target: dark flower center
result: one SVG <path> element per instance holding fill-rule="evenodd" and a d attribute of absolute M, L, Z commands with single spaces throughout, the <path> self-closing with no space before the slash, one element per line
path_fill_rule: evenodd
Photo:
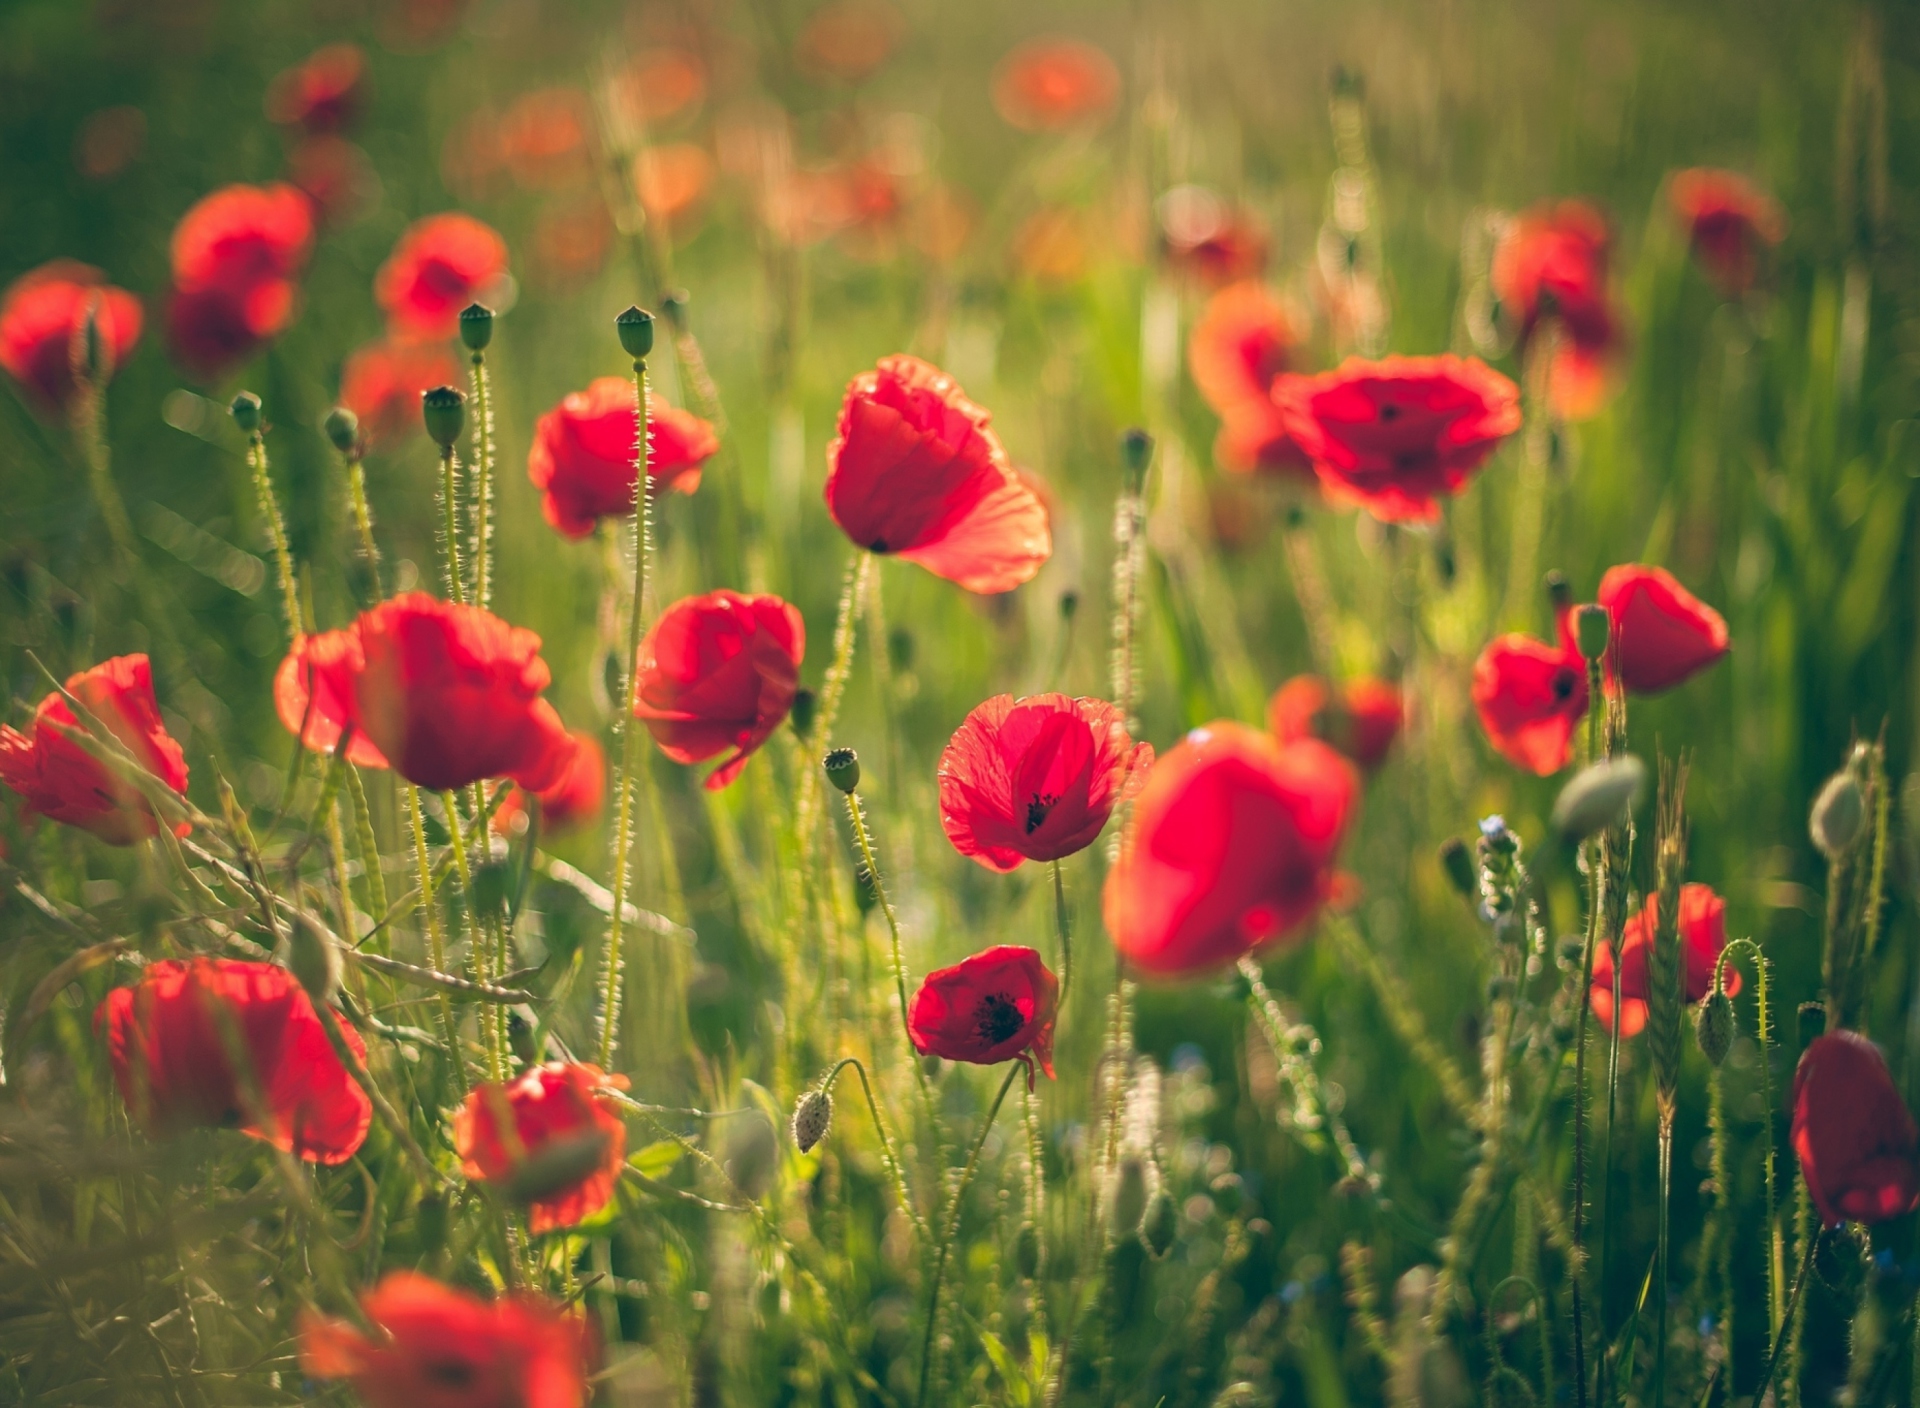
<path fill-rule="evenodd" d="M 1398 419 L 1401 414 L 1401 408 L 1392 402 L 1380 406 L 1378 414 L 1381 421 L 1390 423 Z"/>
<path fill-rule="evenodd" d="M 437 1387 L 459 1390 L 466 1389 L 473 1385 L 476 1377 L 475 1366 L 469 1362 L 451 1359 L 439 1359 L 426 1361 L 422 1366 L 422 1376 L 429 1382 Z"/>
<path fill-rule="evenodd" d="M 870 546 L 870 550 L 877 554 L 886 554 L 889 550 L 887 542 L 883 539 L 876 539 Z"/>
<path fill-rule="evenodd" d="M 1563 668 L 1554 677 L 1552 688 L 1556 702 L 1564 703 L 1574 694 L 1577 683 L 1577 674 L 1570 668 Z"/>
<path fill-rule="evenodd" d="M 988 994 L 983 996 L 976 1011 L 977 1032 L 987 1044 L 997 1046 L 1015 1036 L 1025 1024 L 1025 1019 L 1014 1002 L 1004 994 Z"/>
<path fill-rule="evenodd" d="M 1059 800 L 1057 796 L 1050 794 L 1036 794 L 1028 801 L 1025 823 L 1025 833 L 1031 835 L 1044 823 L 1053 808 Z"/>

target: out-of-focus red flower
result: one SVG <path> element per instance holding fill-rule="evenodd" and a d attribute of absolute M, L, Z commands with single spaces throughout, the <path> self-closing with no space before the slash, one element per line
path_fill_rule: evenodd
<path fill-rule="evenodd" d="M 549 523 L 572 539 L 588 536 L 602 517 L 630 517 L 634 509 L 636 417 L 633 382 L 622 377 L 601 377 L 579 392 L 571 393 L 538 420 L 528 463 L 529 480 L 543 492 L 543 510 Z M 649 403 L 648 491 L 655 496 L 668 491 L 693 493 L 699 485 L 703 465 L 719 448 L 712 424 L 688 412 L 657 402 Z"/>
<path fill-rule="evenodd" d="M 1569 614 L 1561 613 L 1559 643 L 1553 646 L 1525 634 L 1508 634 L 1489 642 L 1475 662 L 1470 694 L 1490 742 L 1509 761 L 1542 777 L 1563 768 L 1572 756 L 1572 733 L 1590 705 L 1586 666 L 1572 638 Z"/>
<path fill-rule="evenodd" d="M 1050 1079 L 1054 1076 L 1052 1057 L 1053 1031 L 1058 1001 L 1058 981 L 1036 950 L 1024 946 L 999 945 L 967 958 L 957 965 L 928 973 L 909 1006 L 908 1029 L 915 1048 L 922 1053 L 971 1064 L 992 1065 L 1014 1058 L 1028 1061 L 1030 1087 L 1035 1061 Z"/>
<path fill-rule="evenodd" d="M 1229 471 L 1298 474 L 1310 469 L 1307 459 L 1288 434 L 1272 395 L 1274 384 L 1286 371 L 1301 336 L 1281 302 L 1259 282 L 1245 281 L 1223 287 L 1210 298 L 1188 341 L 1188 366 L 1198 391 L 1224 422 L 1214 447 L 1216 459 Z"/>
<path fill-rule="evenodd" d="M 1573 420 L 1593 415 L 1604 400 L 1610 365 L 1624 348 L 1624 336 L 1612 298 L 1608 268 L 1611 234 L 1605 215 L 1594 205 L 1581 199 L 1540 204 L 1510 221 L 1496 246 L 1490 272 L 1491 284 L 1508 316 L 1517 323 L 1519 340 L 1524 348 L 1546 318 L 1555 322 L 1558 339 L 1549 373 L 1549 394 L 1558 413 Z"/>
<path fill-rule="evenodd" d="M 606 757 L 598 741 L 586 733 L 573 732 L 565 763 L 552 784 L 536 793 L 543 830 L 564 831 L 595 819 L 604 806 L 606 787 Z M 524 829 L 526 794 L 517 786 L 512 788 L 494 814 L 493 829 L 501 835 L 513 835 Z"/>
<path fill-rule="evenodd" d="M 550 681 L 550 670 L 538 654 L 541 638 L 478 607 L 455 605 L 418 592 L 396 597 L 362 613 L 349 630 L 305 638 L 283 663 L 276 679 L 276 707 L 289 730 L 309 718 L 309 747 L 351 725 L 387 764 L 412 783 L 430 790 L 455 789 L 486 778 L 507 777 L 536 792 L 552 783 L 568 759 L 571 743 L 556 712 L 540 695 Z"/>
<path fill-rule="evenodd" d="M 101 109 L 89 115 L 76 134 L 74 149 L 75 164 L 82 174 L 93 180 L 106 180 L 118 175 L 139 158 L 145 149 L 148 125 L 145 113 L 136 105 L 116 105 Z"/>
<path fill-rule="evenodd" d="M 15 280 L 0 299 L 0 363 L 44 412 L 62 412 L 70 406 L 75 393 L 74 362 L 86 357 L 85 333 L 88 317 L 93 318 L 108 378 L 126 360 L 139 340 L 143 322 L 142 306 L 135 295 L 107 284 L 101 271 L 76 261 L 60 259 L 42 265 Z"/>
<path fill-rule="evenodd" d="M 1159 759 L 1135 806 L 1132 829 L 1106 882 L 1103 905 L 1106 925 L 1121 956 L 1150 975 L 1175 976 L 1196 973 L 1227 963 L 1270 942 L 1296 937 L 1336 890 L 1334 859 L 1356 804 L 1359 785 L 1350 764 L 1331 748 L 1311 738 L 1282 747 L 1272 737 L 1243 725 L 1222 721 L 1194 731 Z"/>
<path fill-rule="evenodd" d="M 590 145 L 592 114 L 588 96 L 573 87 L 539 89 L 519 96 L 501 116 L 497 130 L 501 153 L 516 183 L 529 190 L 553 190 L 579 184 L 592 176 Z"/>
<path fill-rule="evenodd" d="M 379 179 L 366 153 L 354 142 L 329 133 L 304 138 L 289 151 L 287 158 L 287 179 L 312 201 L 319 223 L 335 226 L 350 223 L 367 210 L 380 189 Z"/>
<path fill-rule="evenodd" d="M 1920 1206 L 1920 1166 L 1915 1161 L 1920 1134 L 1877 1046 L 1857 1033 L 1841 1029 L 1815 1038 L 1802 1055 L 1794 1080 L 1791 1137 L 1810 1196 L 1825 1226 L 1847 1221 L 1877 1223 L 1901 1216 Z"/>
<path fill-rule="evenodd" d="M 411 1271 L 387 1273 L 376 1289 L 361 1295 L 361 1308 L 376 1332 L 370 1335 L 350 1322 L 304 1311 L 300 1319 L 300 1360 L 303 1371 L 314 1378 L 349 1380 L 367 1408 L 585 1408 L 591 1397 L 589 1378 L 596 1356 L 596 1339 L 587 1319 L 537 1296 L 519 1295 L 487 1302 Z"/>
<path fill-rule="evenodd" d="M 458 361 L 444 344 L 385 338 L 359 348 L 346 359 L 341 375 L 340 402 L 357 414 L 368 446 L 379 449 L 392 445 L 421 430 L 421 394 L 432 388 L 457 382 L 461 376 Z"/>
<path fill-rule="evenodd" d="M 375 295 L 395 333 L 413 338 L 446 338 L 456 333 L 460 309 L 485 296 L 507 274 L 507 247 L 499 235 L 487 225 L 465 214 L 452 212 L 423 218 L 408 227 L 375 277 Z"/>
<path fill-rule="evenodd" d="M 1610 569 L 1602 579 L 1597 600 L 1609 613 L 1611 636 L 1607 662 L 1610 674 L 1631 693 L 1654 693 L 1669 689 L 1722 658 L 1731 647 L 1727 623 L 1719 613 L 1693 596 L 1662 568 L 1624 564 Z"/>
<path fill-rule="evenodd" d="M 1684 996 L 1687 1003 L 1698 1003 L 1711 992 L 1715 967 L 1726 942 L 1724 900 L 1705 884 L 1687 883 L 1680 888 L 1678 926 L 1682 947 Z M 1628 918 L 1624 927 L 1620 966 L 1620 1033 L 1630 1038 L 1644 1029 L 1648 1017 L 1649 961 L 1658 924 L 1658 896 L 1649 896 L 1643 911 Z M 1597 1019 L 1611 1031 L 1614 1017 L 1614 956 L 1611 944 L 1603 939 L 1596 944 L 1589 1006 Z M 1730 966 L 1726 973 L 1725 991 L 1736 996 L 1741 986 L 1740 973 Z"/>
<path fill-rule="evenodd" d="M 704 147 L 690 141 L 650 145 L 641 151 L 634 165 L 635 193 L 648 216 L 671 226 L 693 225 L 702 209 L 713 184 L 715 163 Z"/>
<path fill-rule="evenodd" d="M 543 208 L 536 220 L 532 236 L 534 259 L 531 274 L 547 289 L 573 289 L 588 281 L 604 267 L 616 230 L 604 204 L 596 193 L 585 193 L 560 199 Z"/>
<path fill-rule="evenodd" d="M 843 404 L 824 492 L 830 516 L 859 548 L 901 556 L 977 594 L 1004 592 L 1032 578 L 1051 553 L 1050 527 L 1044 501 L 1015 471 L 989 425 L 989 413 L 968 400 L 952 377 L 911 356 L 895 355 L 850 382 Z"/>
<path fill-rule="evenodd" d="M 964 252 L 975 227 L 977 216 L 973 205 L 964 193 L 949 185 L 935 183 L 910 208 L 907 229 L 908 238 L 921 253 L 936 263 L 949 263 Z"/>
<path fill-rule="evenodd" d="M 1045 694 L 1016 701 L 1010 694 L 991 697 L 969 713 L 942 753 L 938 769 L 941 823 L 958 852 L 995 871 L 1012 871 L 1025 860 L 1056 860 L 1085 848 L 1099 836 L 1116 804 L 1142 787 L 1152 764 L 1152 747 L 1130 739 L 1122 710 L 1103 700 Z"/>
<path fill-rule="evenodd" d="M 110 844 L 127 845 L 157 834 L 158 823 L 142 790 L 87 750 L 78 739 L 85 731 L 64 696 L 53 691 L 39 703 L 30 735 L 0 724 L 0 781 L 24 798 L 29 808 L 54 820 L 84 829 Z M 147 771 L 177 793 L 185 794 L 188 772 L 181 747 L 167 732 L 154 696 L 149 659 L 144 653 L 112 658 L 68 678 L 65 687 Z"/>
<path fill-rule="evenodd" d="M 1694 254 L 1727 298 L 1740 298 L 1755 285 L 1766 253 L 1786 237 L 1787 216 L 1773 197 L 1738 172 L 1695 167 L 1673 174 L 1667 190 L 1674 213 L 1687 231 Z"/>
<path fill-rule="evenodd" d="M 279 73 L 268 87 L 265 106 L 267 119 L 279 125 L 298 128 L 310 134 L 335 133 L 350 129 L 362 114 L 367 94 L 365 53 L 355 44 L 335 42 L 319 49 L 301 63 Z"/>
<path fill-rule="evenodd" d="M 1035 212 L 1024 221 L 1013 237 L 1012 248 L 1013 261 L 1020 273 L 1043 284 L 1060 285 L 1076 282 L 1086 271 L 1090 253 L 1085 216 L 1072 207 L 1048 207 Z"/>
<path fill-rule="evenodd" d="M 1302 675 L 1283 683 L 1268 702 L 1267 717 L 1269 729 L 1283 746 L 1305 738 L 1318 738 L 1330 744 L 1368 773 L 1381 765 L 1404 724 L 1404 705 L 1400 689 L 1379 679 L 1363 678 L 1345 683 L 1337 700 L 1325 681 L 1316 676 Z"/>
<path fill-rule="evenodd" d="M 138 984 L 112 990 L 96 1011 L 95 1027 L 105 1038 L 114 1076 L 131 1116 L 156 1138 L 194 1127 L 235 1128 L 304 1159 L 330 1165 L 352 1158 L 366 1137 L 372 1114 L 371 1100 L 337 1056 L 310 998 L 290 972 L 273 964 L 202 958 L 186 962 L 166 960 L 148 964 Z M 358 1032 L 341 1022 L 338 1031 L 363 1069 L 367 1053 Z M 243 1052 L 251 1071 L 236 1071 L 232 1057 Z"/>
<path fill-rule="evenodd" d="M 1157 203 L 1161 237 L 1167 259 L 1174 268 L 1197 278 L 1204 286 L 1215 287 L 1257 277 L 1266 265 L 1269 244 L 1264 230 L 1247 212 L 1235 208 L 1216 193 L 1202 186 L 1184 185 L 1169 189 Z"/>
<path fill-rule="evenodd" d="M 307 197 L 292 185 L 233 185 L 215 192 L 194 205 L 177 224 L 171 240 L 172 287 L 167 310 L 169 337 L 178 358 L 195 374 L 209 379 L 234 366 L 286 328 L 293 316 L 297 299 L 296 280 L 310 253 L 313 235 L 313 211 Z"/>
<path fill-rule="evenodd" d="M 1013 127 L 1030 132 L 1057 130 L 1105 121 L 1117 106 L 1121 84 L 1119 71 L 1104 51 L 1081 40 L 1050 36 L 1028 40 L 1010 51 L 995 69 L 990 87 L 994 108 Z"/>
<path fill-rule="evenodd" d="M 609 1077 L 592 1064 L 549 1063 L 533 1068 L 506 1086 L 486 1082 L 471 1091 L 453 1123 L 455 1143 L 466 1178 L 506 1184 L 521 1178 L 540 1185 L 529 1200 L 531 1231 L 536 1234 L 577 1224 L 608 1204 L 624 1163 L 625 1124 L 596 1090 L 610 1084 L 625 1085 L 624 1077 Z M 542 1163 L 558 1167 L 552 1178 L 542 1180 Z M 562 1177 L 584 1168 L 578 1177 Z"/>
<path fill-rule="evenodd" d="M 1351 357 L 1336 370 L 1315 376 L 1282 376 L 1272 394 L 1288 433 L 1311 462 L 1329 500 L 1359 505 L 1383 521 L 1431 521 L 1439 515 L 1438 497 L 1458 494 L 1506 436 L 1520 428 L 1522 418 L 1516 386 L 1474 357 L 1390 357 L 1373 362 Z"/>
<path fill-rule="evenodd" d="M 639 53 L 614 85 L 614 100 L 626 122 L 643 127 L 668 121 L 696 109 L 707 92 L 707 69 L 699 56 L 680 48 L 660 48 Z"/>
<path fill-rule="evenodd" d="M 810 15 L 801 28 L 795 47 L 803 68 L 848 83 L 856 83 L 878 69 L 893 52 L 905 32 L 905 22 L 897 9 L 881 0 L 829 0 Z"/>
<path fill-rule="evenodd" d="M 663 752 L 676 763 L 693 764 L 733 751 L 704 782 L 710 791 L 729 784 L 790 711 L 805 651 L 805 622 L 796 608 L 773 595 L 748 596 L 725 589 L 675 602 L 654 622 L 641 646 L 634 716 L 644 723 Z"/>

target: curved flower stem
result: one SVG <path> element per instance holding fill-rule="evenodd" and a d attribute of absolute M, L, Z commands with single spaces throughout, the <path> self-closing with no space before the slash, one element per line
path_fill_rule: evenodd
<path fill-rule="evenodd" d="M 824 677 L 811 736 L 823 740 L 831 740 L 838 711 L 851 670 L 855 647 L 855 622 L 874 555 L 861 549 L 847 565 L 836 615 L 832 658 Z M 804 855 L 811 856 L 812 822 L 818 809 L 821 780 L 818 767 L 807 767 L 802 772 L 797 809 Z"/>
<path fill-rule="evenodd" d="M 419 880 L 420 900 L 427 934 L 430 964 L 435 971 L 446 972 L 445 939 L 436 902 L 433 867 L 428 854 L 423 816 L 417 787 L 410 783 L 404 788 L 409 808 Z M 457 1086 L 464 1091 L 467 1081 L 451 1000 L 444 991 L 440 995 L 437 1013 L 443 1041 L 448 1051 Z"/>
<path fill-rule="evenodd" d="M 253 478 L 261 514 L 267 526 L 273 550 L 277 583 L 280 591 L 289 640 L 298 640 L 303 633 L 288 535 L 272 485 L 268 458 L 262 434 L 255 430 L 248 439 L 247 460 Z"/>
<path fill-rule="evenodd" d="M 925 1074 L 919 1063 L 920 1053 L 912 1038 L 909 1020 L 908 982 L 897 915 L 880 875 L 869 829 L 855 789 L 845 795 L 854 834 L 864 865 L 889 928 L 893 974 L 895 979 L 902 1033 L 908 1047 L 908 1062 L 917 1073 L 925 1094 Z"/>
<path fill-rule="evenodd" d="M 864 1065 L 857 1057 L 847 1056 L 842 1058 L 831 1068 L 818 1087 L 823 1094 L 829 1093 L 840 1072 L 849 1065 L 856 1069 L 872 1119 L 881 1142 L 885 1161 L 895 1184 L 896 1195 L 917 1232 L 924 1238 L 929 1230 L 914 1204 L 898 1157 L 872 1091 Z"/>
<path fill-rule="evenodd" d="M 1057 858 L 1050 862 L 1055 904 L 1055 918 L 1060 947 L 1061 975 L 1060 979 L 1059 1002 L 1064 1005 L 1069 990 L 1072 973 L 1072 954 L 1070 917 L 1065 895 L 1061 862 Z"/>
<path fill-rule="evenodd" d="M 494 456 L 492 414 L 487 371 L 483 352 L 476 351 L 471 354 L 471 379 L 474 409 L 474 450 L 476 462 L 472 469 L 473 497 L 474 604 L 486 608 L 490 599 L 490 565 L 491 511 L 493 491 L 491 474 Z"/>
<path fill-rule="evenodd" d="M 456 604 L 465 604 L 466 599 L 460 561 L 458 519 L 458 460 L 450 444 L 441 450 L 441 495 L 443 507 L 444 567 L 449 599 Z"/>
<path fill-rule="evenodd" d="M 944 1272 L 958 1229 L 966 1193 L 977 1167 L 981 1151 L 999 1110 L 1016 1077 L 1026 1068 L 1021 1061 L 1011 1064 L 977 1135 L 952 1198 L 938 1248 L 931 1285 L 918 1391 L 915 1402 L 918 1408 L 925 1404 L 938 1318 L 939 1302 Z"/>

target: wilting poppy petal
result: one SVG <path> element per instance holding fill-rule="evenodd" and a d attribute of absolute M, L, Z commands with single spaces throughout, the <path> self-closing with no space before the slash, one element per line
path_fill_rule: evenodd
<path fill-rule="evenodd" d="M 1730 648 L 1729 630 L 1722 615 L 1693 596 L 1662 568 L 1633 565 L 1612 567 L 1603 577 L 1597 599 L 1610 615 L 1611 641 L 1607 662 L 1611 672 L 1630 693 L 1656 693 L 1673 687 L 1719 660 Z"/>
<path fill-rule="evenodd" d="M 1915 1165 L 1920 1133 L 1875 1044 L 1855 1032 L 1842 1030 L 1824 1034 L 1809 1044 L 1799 1063 L 1794 1080 L 1791 1137 L 1811 1197 L 1824 1225 L 1833 1226 L 1845 1221 L 1877 1223 L 1901 1216 L 1920 1206 L 1920 1168 Z"/>
<path fill-rule="evenodd" d="M 460 309 L 487 295 L 507 272 L 507 247 L 499 235 L 487 225 L 465 214 L 453 212 L 422 218 L 408 227 L 376 274 L 375 299 L 387 315 L 391 330 L 403 336 L 417 338 L 451 337 L 456 331 Z"/>
<path fill-rule="evenodd" d="M 538 420 L 528 462 L 529 481 L 543 492 L 543 510 L 549 523 L 568 537 L 587 537 L 602 517 L 630 518 L 634 508 L 636 427 L 635 392 L 630 379 L 605 376 L 567 397 Z M 719 448 L 712 424 L 692 414 L 652 399 L 649 408 L 648 481 L 654 495 L 670 490 L 691 494 L 699 485 L 703 465 Z"/>
<path fill-rule="evenodd" d="M 77 389 L 74 377 L 74 358 L 86 356 L 82 342 L 89 317 L 93 319 L 107 378 L 126 360 L 139 340 L 143 322 L 142 306 L 136 296 L 107 284 L 100 270 L 64 258 L 44 264 L 13 281 L 0 301 L 0 365 L 32 398 L 41 411 L 62 412 L 70 406 Z"/>
<path fill-rule="evenodd" d="M 530 1178 L 539 1184 L 542 1161 L 555 1165 L 555 1174 L 543 1185 L 520 1189 L 530 1207 L 530 1228 L 534 1234 L 575 1225 L 607 1205 L 624 1164 L 625 1124 L 596 1090 L 611 1081 L 596 1065 L 550 1063 L 533 1068 L 506 1085 L 484 1084 L 472 1090 L 454 1120 L 454 1139 L 466 1178 L 507 1185 Z"/>
<path fill-rule="evenodd" d="M 908 1027 L 913 1044 L 921 1053 L 972 1064 L 991 1065 L 1028 1054 L 1051 1079 L 1053 1030 L 1058 1000 L 1058 981 L 1035 950 L 1024 946 L 1000 945 L 974 955 L 954 966 L 929 973 L 915 994 L 909 1008 Z"/>

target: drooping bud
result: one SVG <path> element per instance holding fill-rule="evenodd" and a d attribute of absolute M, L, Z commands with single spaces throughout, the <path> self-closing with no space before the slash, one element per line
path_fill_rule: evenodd
<path fill-rule="evenodd" d="M 1144 1159 L 1130 1153 L 1122 1159 L 1117 1172 L 1110 1211 L 1110 1226 L 1113 1236 L 1118 1239 L 1137 1234 L 1148 1200 L 1147 1172 Z"/>
<path fill-rule="evenodd" d="M 794 732 L 804 740 L 810 735 L 817 706 L 817 697 L 811 690 L 799 689 L 794 694 L 789 713 L 789 719 Z"/>
<path fill-rule="evenodd" d="M 1573 601 L 1572 587 L 1564 573 L 1556 569 L 1548 572 L 1545 577 L 1545 585 L 1552 605 L 1556 613 L 1570 608 Z"/>
<path fill-rule="evenodd" d="M 1477 877 L 1472 856 L 1465 842 L 1460 837 L 1450 837 L 1440 846 L 1439 855 L 1443 871 L 1454 888 L 1464 897 L 1473 898 L 1477 888 Z"/>
<path fill-rule="evenodd" d="M 1135 427 L 1123 433 L 1121 443 L 1126 488 L 1129 493 L 1139 493 L 1152 455 L 1154 442 L 1152 438 L 1145 430 Z"/>
<path fill-rule="evenodd" d="M 837 748 L 828 752 L 823 761 L 824 770 L 829 781 L 839 790 L 847 794 L 854 792 L 859 785 L 861 773 L 856 751 L 850 748 Z"/>
<path fill-rule="evenodd" d="M 359 445 L 359 421 L 356 413 L 342 405 L 331 410 L 325 418 L 324 429 L 329 440 L 342 455 L 354 454 Z"/>
<path fill-rule="evenodd" d="M 1829 778 L 1816 798 L 1810 813 L 1810 834 L 1817 849 L 1831 861 L 1851 846 L 1860 833 L 1865 818 L 1864 799 L 1858 780 L 1850 769 L 1844 769 Z"/>
<path fill-rule="evenodd" d="M 1725 992 L 1715 989 L 1700 1006 L 1695 1023 L 1696 1039 L 1701 1050 L 1711 1065 L 1718 1067 L 1726 1057 L 1736 1033 L 1736 1018 L 1732 1002 Z"/>
<path fill-rule="evenodd" d="M 794 1144 L 801 1154 L 807 1153 L 824 1139 L 830 1130 L 833 1112 L 833 1103 L 830 1095 L 824 1089 L 809 1091 L 796 1103 L 791 1122 L 791 1131 Z"/>
<path fill-rule="evenodd" d="M 1592 663 L 1603 659 L 1608 647 L 1610 635 L 1610 616 L 1605 608 L 1594 603 L 1580 606 L 1574 613 L 1576 640 L 1581 656 Z"/>
<path fill-rule="evenodd" d="M 422 393 L 423 422 L 429 437 L 444 450 L 450 450 L 458 441 L 464 427 L 465 394 L 453 386 L 438 386 Z"/>
<path fill-rule="evenodd" d="M 460 337 L 464 346 L 471 352 L 480 352 L 487 348 L 491 340 L 495 315 L 492 309 L 476 301 L 460 311 L 458 323 Z"/>
<path fill-rule="evenodd" d="M 508 1199 L 521 1204 L 532 1203 L 579 1182 L 600 1167 L 606 1156 L 609 1135 L 605 1131 L 595 1128 L 548 1139 L 513 1167 L 503 1189 Z"/>
<path fill-rule="evenodd" d="M 1172 1198 L 1164 1188 L 1159 1188 L 1149 1199 L 1139 1227 L 1140 1240 L 1150 1255 L 1157 1259 L 1164 1257 L 1172 1247 L 1177 1232 L 1178 1214 Z"/>
<path fill-rule="evenodd" d="M 250 436 L 259 433 L 262 420 L 262 401 L 257 395 L 249 391 L 242 391 L 235 396 L 229 407 L 231 415 L 240 430 Z"/>
<path fill-rule="evenodd" d="M 1624 755 L 1595 762 L 1580 772 L 1564 786 L 1552 809 L 1551 824 L 1563 841 L 1571 845 L 1624 820 L 1643 791 L 1646 779 L 1646 767 L 1636 756 Z"/>
<path fill-rule="evenodd" d="M 616 317 L 616 327 L 622 347 L 636 361 L 643 360 L 651 354 L 654 342 L 654 319 L 652 314 L 635 305 L 628 308 Z"/>
<path fill-rule="evenodd" d="M 290 935 L 287 967 L 318 1008 L 330 1002 L 338 988 L 342 973 L 342 957 L 338 943 L 324 927 L 303 912 L 296 912 Z"/>

